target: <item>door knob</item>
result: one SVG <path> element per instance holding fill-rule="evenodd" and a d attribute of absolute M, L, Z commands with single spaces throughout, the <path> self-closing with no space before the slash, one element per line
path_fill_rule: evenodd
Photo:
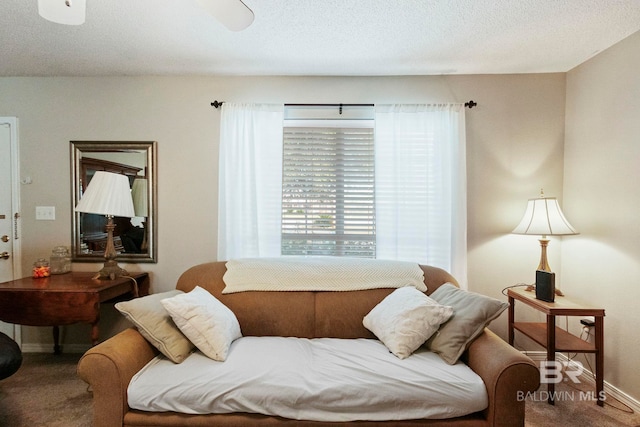
<path fill-rule="evenodd" d="M 0 258 L 3 259 L 7 259 L 11 256 L 10 255 L 8 252 L 4 251 L 5 252 L 0 253 Z"/>
<path fill-rule="evenodd" d="M 9 241 L 9 237 L 7 235 L 3 235 L 0 239 L 1 240 L 3 241 L 1 242 L 7 242 Z"/>

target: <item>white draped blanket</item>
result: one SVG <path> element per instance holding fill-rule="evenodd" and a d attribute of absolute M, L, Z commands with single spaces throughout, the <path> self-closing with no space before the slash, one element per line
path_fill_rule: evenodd
<path fill-rule="evenodd" d="M 229 260 L 226 264 L 227 270 L 223 278 L 225 283 L 224 294 L 247 291 L 349 291 L 380 288 L 397 288 L 411 285 L 421 291 L 426 291 L 423 272 L 417 263 L 396 261 L 333 257 L 280 257 L 278 258 L 250 258 Z"/>
<path fill-rule="evenodd" d="M 180 364 L 175 364 L 161 355 L 155 358 L 133 377 L 128 389 L 128 403 L 131 408 L 153 412 L 172 411 L 191 414 L 247 412 L 283 417 L 296 420 L 339 421 L 369 420 L 438 419 L 462 416 L 485 409 L 488 403 L 486 388 L 481 378 L 462 362 L 450 366 L 437 355 L 422 347 L 406 359 L 400 360 L 388 351 L 380 341 L 371 339 L 344 339 L 326 338 L 310 339 L 275 337 L 242 337 L 232 344 L 226 362 L 220 362 L 209 359 L 199 352 L 195 352 Z"/>

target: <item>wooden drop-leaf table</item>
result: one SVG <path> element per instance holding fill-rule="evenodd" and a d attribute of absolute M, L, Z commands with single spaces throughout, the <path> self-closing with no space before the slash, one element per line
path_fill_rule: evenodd
<path fill-rule="evenodd" d="M 70 272 L 43 278 L 35 278 L 29 277 L 0 283 L 0 320 L 4 322 L 32 326 L 53 326 L 54 350 L 56 354 L 61 352 L 59 341 L 59 326 L 88 322 L 91 326 L 91 339 L 93 346 L 99 342 L 99 333 L 98 324 L 100 317 L 100 303 L 123 300 L 149 294 L 149 273 L 134 273 L 127 277 L 121 277 L 114 280 L 104 280 L 94 279 L 95 273 L 87 272 Z"/>

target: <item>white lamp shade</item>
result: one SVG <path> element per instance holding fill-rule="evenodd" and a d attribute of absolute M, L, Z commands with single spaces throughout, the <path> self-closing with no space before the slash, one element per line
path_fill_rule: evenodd
<path fill-rule="evenodd" d="M 206 10 L 231 31 L 241 31 L 248 27 L 254 21 L 254 13 L 240 0 L 197 0 Z"/>
<path fill-rule="evenodd" d="M 132 194 L 135 216 L 140 217 L 148 217 L 148 194 L 147 179 L 141 178 L 137 178 L 133 181 L 132 188 Z"/>
<path fill-rule="evenodd" d="M 41 17 L 50 21 L 61 24 L 70 25 L 80 25 L 85 22 L 86 10 L 86 0 L 38 0 L 38 10 Z"/>
<path fill-rule="evenodd" d="M 541 198 L 529 199 L 525 213 L 521 221 L 512 233 L 516 234 L 539 235 L 545 236 L 550 235 L 573 235 L 578 233 L 567 220 L 563 214 L 556 198 L 539 197 Z"/>
<path fill-rule="evenodd" d="M 135 213 L 127 176 L 103 171 L 97 171 L 92 178 L 84 194 L 75 209 L 75 211 L 79 212 L 131 218 L 135 216 Z"/>

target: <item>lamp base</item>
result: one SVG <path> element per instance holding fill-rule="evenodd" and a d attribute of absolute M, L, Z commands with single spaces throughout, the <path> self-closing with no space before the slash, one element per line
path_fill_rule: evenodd
<path fill-rule="evenodd" d="M 95 279 L 104 280 L 114 280 L 122 276 L 129 276 L 128 272 L 124 269 L 118 266 L 117 262 L 113 260 L 109 260 L 104 263 L 103 267 L 94 277 Z"/>
<path fill-rule="evenodd" d="M 542 236 L 539 240 L 541 248 L 541 256 L 539 264 L 537 270 L 545 271 L 548 272 L 552 272 L 547 259 L 547 249 L 549 241 L 546 236 Z M 532 285 L 527 286 L 526 291 L 531 291 L 531 292 L 535 291 L 535 284 L 530 284 Z M 555 295 L 560 296 L 564 296 L 561 290 L 555 287 Z"/>
<path fill-rule="evenodd" d="M 113 241 L 113 232 L 116 226 L 113 221 L 113 216 L 107 214 L 107 222 L 106 226 L 107 234 L 107 241 L 104 254 L 105 258 L 104 267 L 93 277 L 102 280 L 114 280 L 122 276 L 129 276 L 127 271 L 119 267 L 115 259 L 117 255 Z"/>

